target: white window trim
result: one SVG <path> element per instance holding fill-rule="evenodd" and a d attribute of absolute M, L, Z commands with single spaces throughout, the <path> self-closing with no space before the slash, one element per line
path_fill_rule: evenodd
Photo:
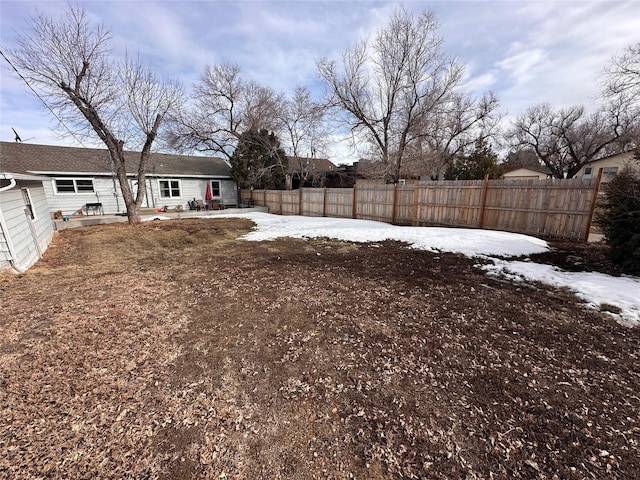
<path fill-rule="evenodd" d="M 182 195 L 183 191 L 182 184 L 180 179 L 172 178 L 157 179 L 158 194 L 160 199 L 180 199 L 184 196 Z M 169 184 L 169 195 L 170 196 L 166 197 L 162 195 L 162 191 L 161 182 L 178 182 L 179 196 L 173 196 L 171 191 L 171 187 Z"/>
<path fill-rule="evenodd" d="M 55 195 L 92 195 L 92 196 L 96 194 L 95 180 L 94 178 L 72 177 L 57 177 L 52 180 L 53 186 L 53 190 Z M 73 182 L 74 192 L 62 192 L 58 191 L 57 184 L 58 180 L 67 180 Z M 93 189 L 92 191 L 78 191 L 77 182 L 79 180 L 87 181 L 86 180 L 92 181 L 91 182 Z"/>

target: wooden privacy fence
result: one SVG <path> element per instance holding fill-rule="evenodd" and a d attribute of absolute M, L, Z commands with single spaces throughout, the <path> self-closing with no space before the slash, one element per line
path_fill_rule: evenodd
<path fill-rule="evenodd" d="M 449 226 L 501 230 L 539 236 L 587 241 L 598 191 L 599 178 L 592 179 L 500 180 L 488 180 L 476 181 L 444 181 L 426 182 L 415 185 L 357 185 L 353 188 L 304 188 L 289 191 L 267 190 L 241 190 L 242 200 L 249 199 L 257 206 L 267 206 L 271 213 L 286 215 L 321 216 L 374 220 L 400 225 L 431 226 Z"/>

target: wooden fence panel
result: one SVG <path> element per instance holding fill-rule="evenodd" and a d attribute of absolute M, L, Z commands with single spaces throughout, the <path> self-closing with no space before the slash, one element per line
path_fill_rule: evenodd
<path fill-rule="evenodd" d="M 264 192 L 265 197 L 265 201 L 266 205 L 269 209 L 269 212 L 275 214 L 282 214 L 282 191 L 278 190 L 268 190 Z"/>
<path fill-rule="evenodd" d="M 415 223 L 419 225 L 433 225 L 478 227 L 482 208 L 482 196 L 484 185 L 484 181 L 439 181 L 417 185 Z"/>
<path fill-rule="evenodd" d="M 399 225 L 413 225 L 415 218 L 415 203 L 414 199 L 415 191 L 417 187 L 412 185 L 399 185 L 396 187 L 395 202 L 395 216 L 392 222 Z"/>
<path fill-rule="evenodd" d="M 255 206 L 266 206 L 265 190 L 257 190 L 253 189 L 255 190 L 251 190 L 251 198 Z"/>
<path fill-rule="evenodd" d="M 390 223 L 392 221 L 394 206 L 394 196 L 395 190 L 393 185 L 359 185 L 356 189 L 356 218 L 361 219 L 378 221 Z"/>
<path fill-rule="evenodd" d="M 353 194 L 352 189 L 336 188 L 327 188 L 325 191 L 325 216 L 339 218 L 351 218 L 353 210 Z"/>
<path fill-rule="evenodd" d="M 300 215 L 300 190 L 287 190 L 285 191 L 281 191 L 281 205 L 282 215 Z"/>
<path fill-rule="evenodd" d="M 593 180 L 573 179 L 564 180 L 549 179 L 527 182 L 516 182 L 512 180 L 498 180 L 489 182 L 486 199 L 484 228 L 516 232 L 534 235 L 581 240 L 585 240 L 586 224 L 590 221 L 592 196 L 597 184 Z"/>
<path fill-rule="evenodd" d="M 300 208 L 300 215 L 309 216 L 324 216 L 324 207 L 325 189 L 321 188 L 300 188 L 301 195 Z"/>

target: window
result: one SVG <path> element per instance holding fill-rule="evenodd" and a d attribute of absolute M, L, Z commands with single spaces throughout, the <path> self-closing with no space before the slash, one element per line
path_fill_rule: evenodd
<path fill-rule="evenodd" d="M 163 198 L 173 198 L 181 196 L 180 187 L 180 180 L 159 180 L 159 186 L 160 196 Z"/>
<path fill-rule="evenodd" d="M 604 167 L 603 170 L 603 175 L 613 175 L 617 174 L 618 168 L 619 167 Z"/>
<path fill-rule="evenodd" d="M 60 178 L 54 180 L 55 187 L 56 193 L 94 193 L 94 188 L 93 179 L 80 179 L 66 178 L 62 179 Z"/>
<path fill-rule="evenodd" d="M 21 188 L 22 193 L 24 202 L 26 207 L 25 212 L 27 215 L 31 220 L 35 220 L 36 219 L 35 212 L 30 195 L 28 188 Z"/>
<path fill-rule="evenodd" d="M 593 171 L 593 167 L 585 167 L 584 174 L 585 177 L 589 177 L 591 176 Z"/>
<path fill-rule="evenodd" d="M 215 199 L 215 197 L 220 197 L 221 195 L 221 189 L 220 182 L 218 181 L 211 181 L 211 185 L 212 195 Z"/>

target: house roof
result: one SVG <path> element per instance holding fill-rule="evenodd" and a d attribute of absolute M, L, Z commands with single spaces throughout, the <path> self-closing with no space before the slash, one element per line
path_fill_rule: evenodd
<path fill-rule="evenodd" d="M 0 171 L 24 174 L 76 174 L 111 175 L 112 171 L 108 151 L 104 149 L 84 148 L 40 145 L 16 142 L 0 142 Z M 211 157 L 206 157 L 152 153 L 148 170 L 148 175 L 175 175 L 221 177 L 230 177 L 231 169 L 223 159 Z M 135 174 L 139 152 L 125 151 L 125 160 L 127 164 L 127 172 Z"/>
<path fill-rule="evenodd" d="M 507 173 L 522 169 L 523 170 L 528 170 L 534 172 L 548 175 L 552 173 L 550 169 L 546 166 L 534 167 L 519 165 L 512 165 L 514 166 L 509 166 L 504 169 L 504 173 Z"/>
<path fill-rule="evenodd" d="M 589 165 L 594 164 L 600 162 L 604 163 L 608 163 L 612 161 L 628 161 L 636 155 L 636 150 L 630 150 L 628 151 L 614 154 L 603 157 L 597 158 L 585 163 L 585 165 Z"/>
<path fill-rule="evenodd" d="M 288 156 L 288 173 L 299 173 L 304 171 L 312 173 L 324 173 L 334 171 L 338 169 L 338 167 L 327 159 L 303 157 L 296 157 Z"/>

